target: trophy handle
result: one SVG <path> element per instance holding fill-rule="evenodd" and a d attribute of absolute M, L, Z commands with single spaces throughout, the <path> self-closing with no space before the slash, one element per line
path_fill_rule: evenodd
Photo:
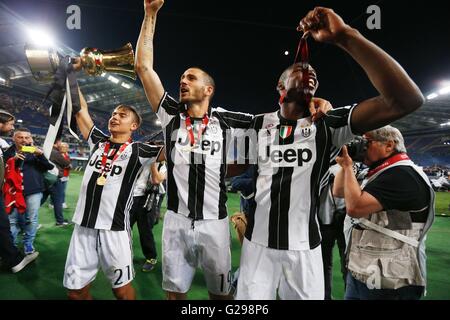
<path fill-rule="evenodd" d="M 25 45 L 25 53 L 31 72 L 36 80 L 40 82 L 51 82 L 55 73 L 60 62 L 60 58 L 58 54 L 54 49 L 42 48 L 37 47 L 30 45 Z"/>

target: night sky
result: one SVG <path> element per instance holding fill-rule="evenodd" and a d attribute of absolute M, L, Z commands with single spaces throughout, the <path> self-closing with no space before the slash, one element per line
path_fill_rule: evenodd
<path fill-rule="evenodd" d="M 190 66 L 201 66 L 215 78 L 217 90 L 212 104 L 232 110 L 256 113 L 269 112 L 277 108 L 276 82 L 281 72 L 293 62 L 299 37 L 295 29 L 300 19 L 310 10 L 319 5 L 332 8 L 348 23 L 389 53 L 404 67 L 426 95 L 439 87 L 444 80 L 450 81 L 450 20 L 443 1 L 422 1 L 413 3 L 405 1 L 298 1 L 291 0 L 259 1 L 167 0 L 158 16 L 155 40 L 155 69 L 161 78 L 166 90 L 177 97 L 179 76 Z M 52 31 L 57 40 L 77 50 L 87 46 L 109 49 L 119 47 L 129 41 L 135 47 L 143 16 L 143 1 L 131 0 L 124 1 L 74 0 L 1 0 L 9 7 L 28 21 L 32 25 L 43 25 Z M 311 64 L 317 69 L 320 85 L 317 95 L 331 101 L 335 107 L 349 104 L 373 97 L 376 93 L 361 68 L 342 50 L 332 45 L 316 43 L 310 38 Z M 73 3 L 81 8 L 81 30 L 68 30 L 66 26 L 66 8 Z M 370 4 L 377 4 L 381 9 L 381 30 L 369 30 L 365 24 L 370 15 L 365 12 Z M 291 53 L 287 56 L 283 55 L 286 50 Z"/>

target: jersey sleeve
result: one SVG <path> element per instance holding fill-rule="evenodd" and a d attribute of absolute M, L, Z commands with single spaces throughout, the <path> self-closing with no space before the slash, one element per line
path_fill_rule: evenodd
<path fill-rule="evenodd" d="M 159 156 L 159 155 L 163 148 L 162 146 L 158 146 L 152 145 L 145 143 L 138 142 L 138 145 L 139 159 L 142 164 L 145 165 L 155 162 Z"/>
<path fill-rule="evenodd" d="M 91 152 L 97 143 L 107 140 L 110 137 L 108 136 L 95 126 L 93 126 L 89 134 L 88 139 L 87 141 L 90 149 Z"/>
<path fill-rule="evenodd" d="M 216 110 L 220 115 L 221 117 L 228 126 L 229 128 L 234 129 L 247 129 L 251 126 L 254 115 L 247 113 L 229 111 L 225 109 L 221 108 L 217 108 Z"/>
<path fill-rule="evenodd" d="M 344 145 L 352 140 L 355 136 L 352 130 L 350 122 L 351 115 L 356 105 L 345 107 L 335 109 L 328 112 L 324 120 L 330 129 L 332 136 L 332 143 L 336 148 L 340 148 Z"/>
<path fill-rule="evenodd" d="M 165 128 L 169 123 L 172 119 L 175 116 L 180 113 L 179 108 L 179 102 L 173 98 L 166 92 L 165 92 L 161 100 L 156 113 L 159 120 L 160 120 L 162 128 Z"/>

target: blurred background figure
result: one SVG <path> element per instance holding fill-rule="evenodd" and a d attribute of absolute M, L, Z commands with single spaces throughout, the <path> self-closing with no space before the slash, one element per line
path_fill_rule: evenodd
<path fill-rule="evenodd" d="M 149 272 L 153 270 L 157 263 L 157 252 L 152 227 L 159 222 L 161 205 L 164 198 L 165 190 L 163 183 L 166 178 L 167 169 L 164 161 L 161 163 L 154 163 L 149 166 L 143 168 L 141 173 L 136 183 L 133 193 L 133 205 L 130 211 L 130 221 L 131 229 L 137 221 L 137 223 L 141 247 L 145 260 L 141 270 L 144 272 Z"/>
<path fill-rule="evenodd" d="M 39 253 L 37 252 L 27 255 L 23 255 L 14 244 L 10 226 L 9 220 L 6 214 L 3 198 L 4 165 L 3 158 L 3 149 L 9 147 L 9 146 L 4 139 L 0 137 L 0 195 L 0 265 L 14 273 L 21 271 L 28 264 L 36 259 Z M 8 136 L 14 128 L 15 117 L 10 113 L 0 109 L 0 136 Z"/>
<path fill-rule="evenodd" d="M 14 143 L 4 154 L 4 159 L 6 164 L 5 181 L 5 186 L 10 181 L 23 183 L 23 198 L 22 200 L 20 190 L 16 189 L 13 195 L 10 188 L 4 192 L 5 201 L 11 227 L 11 231 L 14 242 L 17 246 L 19 232 L 23 231 L 23 245 L 25 254 L 31 254 L 35 252 L 34 243 L 38 225 L 38 212 L 43 194 L 44 188 L 44 182 L 43 173 L 54 168 L 54 167 L 45 157 L 42 150 L 38 147 L 26 149 L 22 147 L 33 147 L 33 139 L 29 130 L 25 128 L 19 128 L 14 133 L 13 139 Z M 25 201 L 20 206 L 19 201 Z"/>
<path fill-rule="evenodd" d="M 242 174 L 238 176 L 232 178 L 231 182 L 231 186 L 233 190 L 237 191 L 240 195 L 240 208 L 241 212 L 247 215 L 249 212 L 251 207 L 254 202 L 255 182 L 255 165 L 250 165 L 248 169 Z"/>
<path fill-rule="evenodd" d="M 41 204 L 45 203 L 45 202 L 50 195 L 52 203 L 56 222 L 55 225 L 58 226 L 65 226 L 69 224 L 67 220 L 64 218 L 63 209 L 64 198 L 65 190 L 65 184 L 63 183 L 64 175 L 66 168 L 70 169 L 71 164 L 70 159 L 68 161 L 60 151 L 61 145 L 61 140 L 57 139 L 54 145 L 50 155 L 50 161 L 57 167 L 58 173 L 56 178 L 53 184 L 47 185 L 42 198 Z"/>
<path fill-rule="evenodd" d="M 68 181 L 69 181 L 70 171 L 72 168 L 71 164 L 68 167 L 64 168 L 63 175 L 64 176 L 60 179 L 63 185 L 63 203 L 62 205 L 63 209 L 67 209 L 68 207 L 65 200 L 66 193 Z M 59 149 L 65 160 L 71 162 L 70 156 L 69 153 L 69 147 L 68 143 L 62 142 L 61 143 Z"/>
<path fill-rule="evenodd" d="M 318 215 L 320 226 L 320 230 L 322 238 L 322 254 L 325 285 L 325 300 L 332 300 L 333 266 L 333 249 L 336 242 L 337 242 L 339 252 L 342 276 L 345 284 L 346 275 L 345 258 L 345 239 L 343 231 L 343 227 L 346 213 L 345 206 L 345 202 L 343 198 L 333 196 L 332 191 L 335 176 L 340 167 L 340 166 L 335 163 L 329 169 L 330 172 L 327 184 L 322 191 L 320 198 L 320 207 Z"/>

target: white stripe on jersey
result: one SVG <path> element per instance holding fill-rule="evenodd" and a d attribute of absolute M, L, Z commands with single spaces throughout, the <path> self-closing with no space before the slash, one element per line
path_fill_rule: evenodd
<path fill-rule="evenodd" d="M 320 244 L 320 238 L 317 215 L 320 182 L 327 173 L 330 161 L 337 156 L 337 150 L 343 145 L 351 140 L 353 136 L 349 123 L 351 109 L 340 108 L 330 111 L 328 116 L 317 123 L 311 122 L 310 118 L 304 118 L 297 121 L 289 121 L 281 118 L 278 111 L 263 115 L 256 122 L 262 123 L 258 129 L 258 169 L 255 198 L 256 204 L 255 212 L 250 214 L 249 228 L 246 237 L 253 242 L 275 249 L 294 250 L 309 250 Z M 282 138 L 279 129 L 283 126 L 293 129 L 289 135 Z M 286 127 L 283 132 L 289 132 Z"/>
<path fill-rule="evenodd" d="M 161 149 L 160 147 L 152 146 L 139 142 L 133 142 L 125 148 L 122 153 L 110 167 L 116 149 L 112 149 L 109 153 L 106 167 L 107 177 L 107 183 L 103 186 L 97 185 L 96 181 L 100 174 L 103 150 L 108 137 L 95 127 L 93 127 L 88 138 L 91 154 L 86 167 L 81 186 L 76 209 L 73 218 L 73 222 L 82 226 L 95 229 L 116 230 L 125 230 L 128 218 L 128 214 L 130 207 L 130 200 L 136 179 L 143 166 L 150 165 L 150 163 L 155 161 Z"/>
<path fill-rule="evenodd" d="M 227 129 L 238 128 L 247 128 L 250 124 L 253 116 L 244 113 L 232 112 L 219 108 L 210 108 L 209 113 L 209 120 L 206 130 L 202 136 L 200 145 L 192 150 L 186 128 L 184 110 L 177 101 L 165 93 L 156 112 L 164 131 L 168 172 L 167 185 L 168 209 L 193 219 L 221 219 L 227 217 L 225 177 L 226 170 L 227 146 L 228 138 L 232 138 L 234 130 L 229 131 L 231 137 L 227 137 Z M 194 121 L 194 130 L 198 122 Z M 198 134 L 194 131 L 197 140 Z"/>

